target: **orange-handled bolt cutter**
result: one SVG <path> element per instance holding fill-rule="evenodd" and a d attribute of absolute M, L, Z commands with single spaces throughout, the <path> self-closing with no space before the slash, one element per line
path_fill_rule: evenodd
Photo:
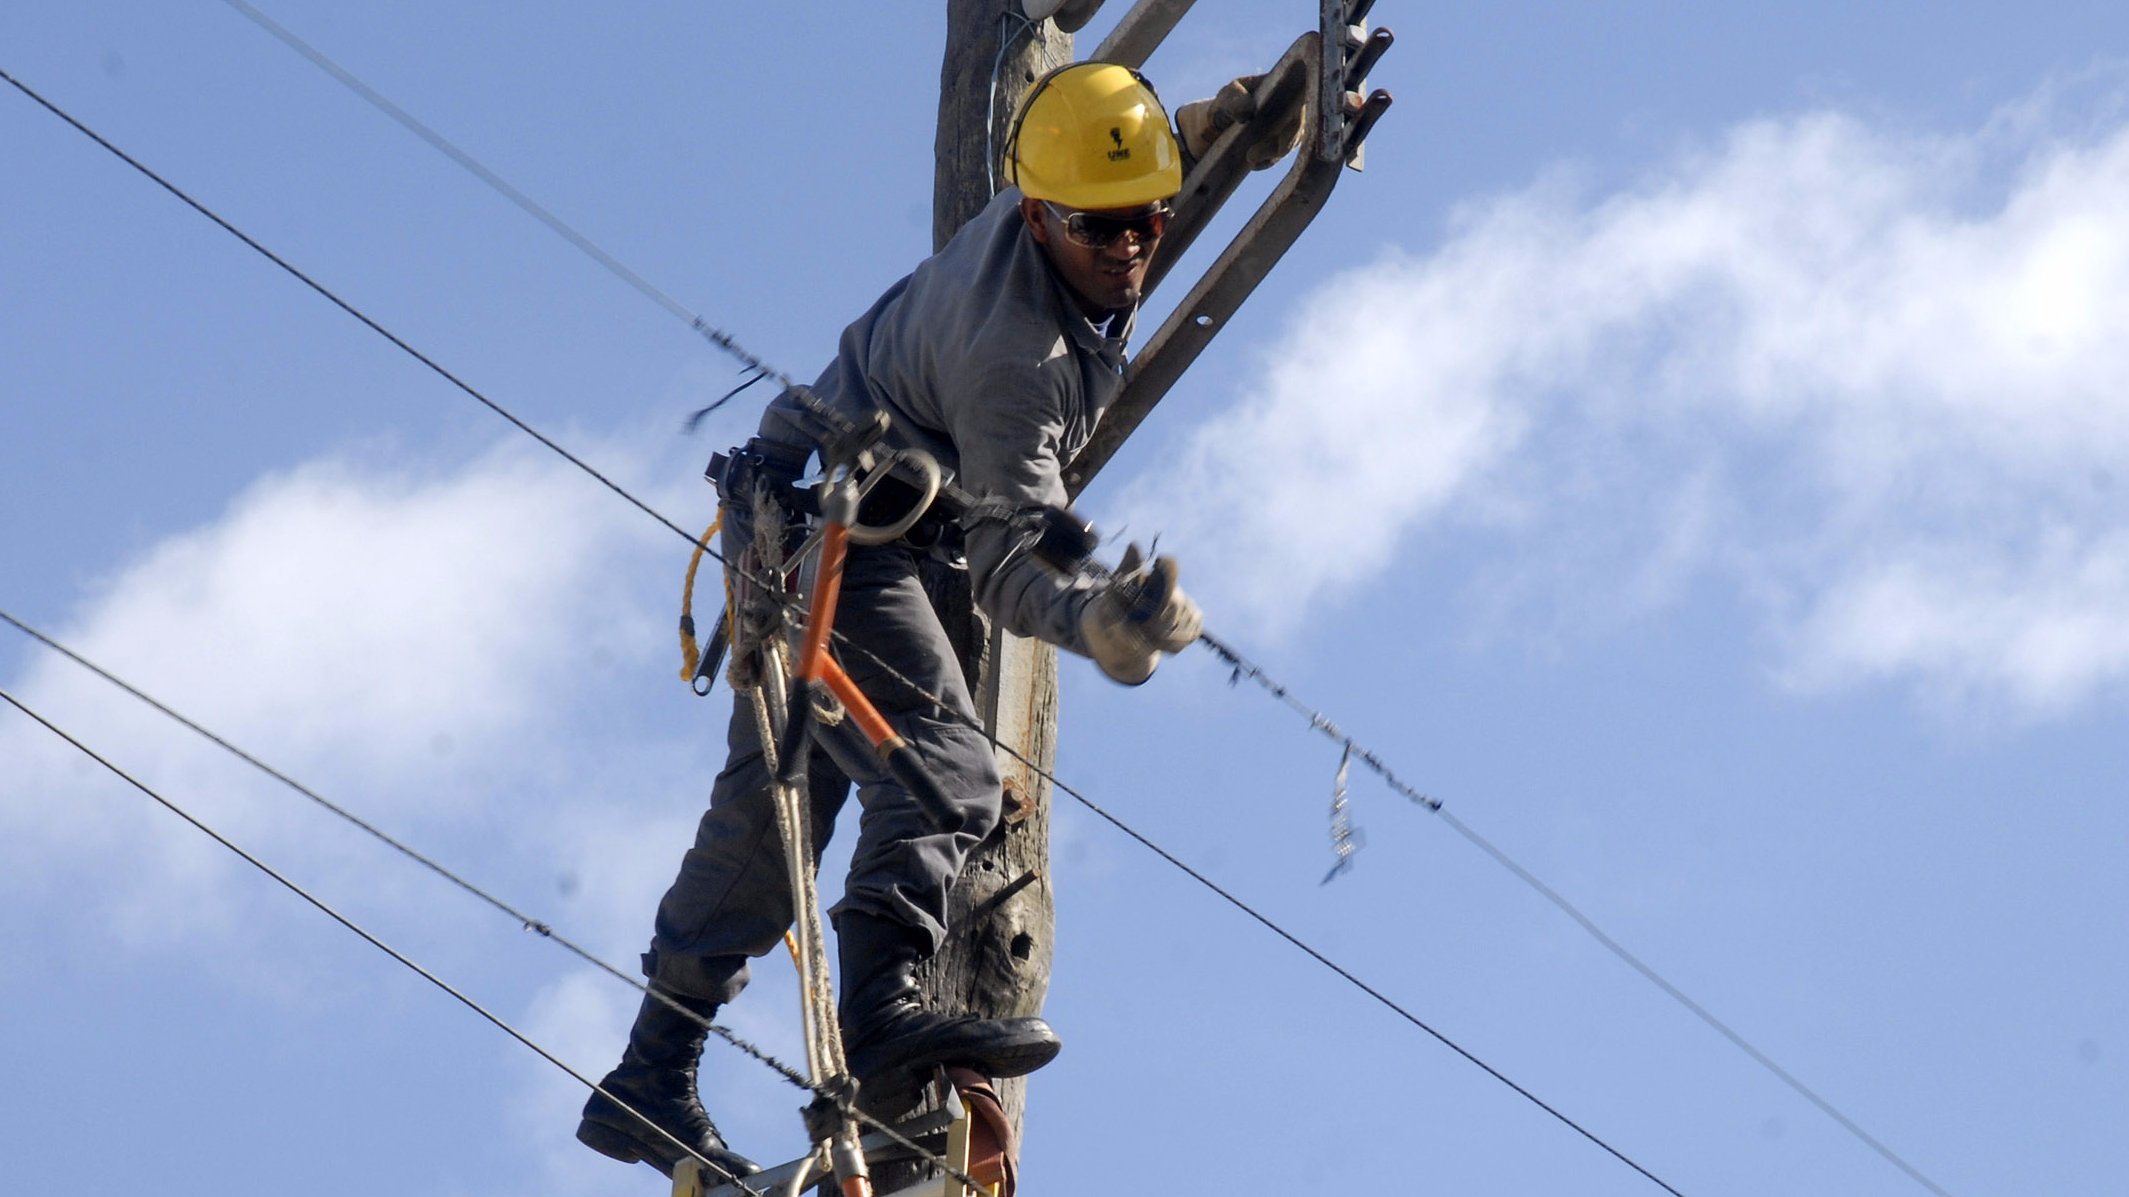
<path fill-rule="evenodd" d="M 862 480 L 840 461 L 831 461 L 821 488 L 822 523 L 816 534 L 819 552 L 799 654 L 793 668 L 794 694 L 778 753 L 779 780 L 797 785 L 805 769 L 805 738 L 822 689 L 839 701 L 896 780 L 910 793 L 935 827 L 947 833 L 959 831 L 966 822 L 919 759 L 914 748 L 893 729 L 828 650 L 850 544 L 886 543 L 902 535 L 921 517 L 941 490 L 941 474 L 935 461 L 917 449 L 897 450 L 878 463 L 867 463 L 868 449 L 846 455 L 859 469 L 869 465 Z M 906 466 L 922 480 L 918 500 L 894 523 L 879 527 L 858 524 L 858 508 L 865 495 L 898 464 Z"/>

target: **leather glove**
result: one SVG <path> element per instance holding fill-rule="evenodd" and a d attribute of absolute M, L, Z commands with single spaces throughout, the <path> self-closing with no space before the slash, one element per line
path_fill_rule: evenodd
<path fill-rule="evenodd" d="M 1112 580 L 1083 610 L 1079 626 L 1090 655 L 1107 677 L 1126 685 L 1139 685 L 1151 677 L 1162 653 L 1175 653 L 1197 640 L 1202 630 L 1202 616 L 1197 606 L 1177 585 L 1178 567 L 1173 558 L 1162 556 L 1147 564 L 1136 544 L 1130 546 Z"/>
<path fill-rule="evenodd" d="M 1252 121 L 1258 114 L 1253 93 L 1265 77 L 1261 74 L 1235 78 L 1212 97 L 1184 105 L 1175 113 L 1178 132 L 1188 155 L 1194 160 L 1203 158 L 1222 134 L 1235 125 Z M 1295 149 L 1300 140 L 1306 105 L 1296 104 L 1274 124 L 1254 134 L 1244 154 L 1250 169 L 1261 170 L 1271 166 Z"/>

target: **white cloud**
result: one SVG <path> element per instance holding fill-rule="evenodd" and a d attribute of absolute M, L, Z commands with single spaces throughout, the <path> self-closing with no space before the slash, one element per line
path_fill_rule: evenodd
<path fill-rule="evenodd" d="M 669 534 L 588 486 L 576 472 L 512 445 L 438 473 L 365 470 L 343 461 L 314 462 L 252 484 L 216 523 L 167 538 L 121 569 L 53 635 L 186 714 L 371 819 L 429 831 L 485 817 L 538 783 L 555 733 L 583 705 L 591 661 L 640 658 L 670 643 L 663 612 L 648 611 L 630 569 L 685 556 Z M 26 719 L 0 719 L 0 868 L 17 887 L 78 887 L 84 872 L 97 878 L 85 908 L 157 937 L 231 917 L 226 881 L 241 865 Z M 39 651 L 10 689 L 166 796 L 271 858 L 341 868 L 355 839 L 289 792 L 69 663 Z M 392 881 L 365 880 L 362 892 L 389 891 Z"/>
<path fill-rule="evenodd" d="M 1612 196 L 1586 197 L 1564 175 L 1464 209 L 1431 255 L 1392 253 L 1311 296 L 1264 360 L 1262 387 L 1191 439 L 1174 469 L 1144 479 L 1123 500 L 1131 527 L 1165 526 L 1217 615 L 1277 631 L 1389 571 L 1420 531 L 1473 531 L 1507 563 L 1480 571 L 1509 598 L 1605 608 L 1609 618 L 1650 609 L 1696 576 L 1722 577 L 1758 604 L 1789 679 L 1830 687 L 1878 678 L 1958 687 L 2036 710 L 2074 701 L 2129 672 L 2129 578 L 2117 566 L 2115 471 L 2129 439 L 2129 127 L 2115 114 L 2067 132 L 2067 100 L 2051 96 L 1958 137 L 1891 133 L 1834 111 L 1748 124 Z M 1890 613 L 1909 605 L 1932 612 L 1924 624 L 1895 627 Z"/>
<path fill-rule="evenodd" d="M 2013 561 L 1964 546 L 1909 555 L 1860 568 L 1837 582 L 1796 630 L 1798 683 L 1823 684 L 1827 675 L 1889 676 L 1909 672 L 1926 674 L 1936 692 L 1950 697 L 1988 691 L 2005 692 L 2035 713 L 2056 712 L 2129 666 L 2129 623 L 2122 605 L 2129 592 L 2129 533 L 2088 536 L 2066 531 L 2042 538 L 2025 559 Z"/>

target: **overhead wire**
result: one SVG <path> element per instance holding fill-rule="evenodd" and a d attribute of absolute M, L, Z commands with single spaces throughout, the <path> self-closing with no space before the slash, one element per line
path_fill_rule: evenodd
<path fill-rule="evenodd" d="M 318 67 L 397 123 L 466 170 L 629 285 L 683 321 L 695 322 L 699 318 L 674 298 L 512 184 L 290 30 L 245 0 L 222 0 L 227 5 Z"/>
<path fill-rule="evenodd" d="M 195 815 L 136 778 L 1 686 L 0 698 L 62 740 L 354 934 L 456 1000 L 542 1058 L 641 1120 L 640 1113 L 457 987 L 397 949 Z M 720 1175 L 730 1175 L 654 1123 L 649 1123 L 658 1133 Z M 757 1197 L 766 1196 L 735 1176 L 729 1180 Z"/>
<path fill-rule="evenodd" d="M 1705 1009 L 1629 951 L 1559 893 L 1441 807 L 1441 801 L 1426 795 L 1400 780 L 1379 756 L 1356 742 L 1321 715 L 1292 697 L 1288 691 L 1221 641 L 1207 633 L 1201 640 L 1234 668 L 1236 677 L 1247 676 L 1310 719 L 1312 726 L 1344 744 L 1348 751 L 1394 790 L 1442 817 L 1450 826 L 1564 912 L 1613 953 L 1791 1088 L 1892 1164 L 1939 1197 L 1949 1197 L 1949 1193 L 1850 1118 Z M 788 389 L 802 392 L 806 389 L 741 345 L 731 334 L 709 323 L 702 315 L 693 312 L 629 268 L 465 153 L 269 18 L 241 0 L 223 0 L 227 5 L 250 17 L 431 144 L 480 177 L 547 226 L 683 321 L 713 344 L 734 357 L 758 376 L 773 378 Z M 0 69 L 1 78 L 263 256 L 488 408 L 677 534 L 696 545 L 695 537 L 608 477 L 482 393 L 254 239 L 5 71 Z M 999 745 L 1061 790 L 1113 823 L 1117 821 L 1086 798 L 1009 745 Z M 943 702 L 913 682 L 889 669 L 888 673 L 920 695 L 944 707 Z M 1324 957 L 1316 958 L 1358 985 L 1358 981 Z M 1152 844 L 1117 822 L 1117 826 L 1153 848 Z M 1162 852 L 1164 858 L 1188 871 L 1180 862 Z M 1393 1009 L 1408 1019 L 1413 1016 L 1393 1005 Z M 1307 952 L 1316 954 L 1297 940 L 1293 941 Z M 1600 1140 L 1595 1140 L 1608 1151 L 1615 1151 Z M 722 557 L 713 551 L 709 555 L 722 561 Z M 862 647 L 849 646 L 864 654 Z M 1247 911 L 1262 921 L 1263 916 Z M 1193 871 L 1192 876 L 1206 881 Z"/>
<path fill-rule="evenodd" d="M 0 78 L 234 237 L 439 376 L 649 516 L 681 536 L 692 538 L 688 532 L 551 438 L 475 389 L 461 378 L 203 204 L 2 68 Z"/>
<path fill-rule="evenodd" d="M 1357 760 L 1377 774 L 1388 787 L 1441 819 L 1447 826 L 1568 917 L 1602 947 L 1893 1166 L 1938 1197 L 1952 1197 L 1945 1189 L 1691 996 L 1605 930 L 1579 906 L 1451 812 L 1440 799 L 1420 792 L 1401 780 L 1376 754 L 1359 744 L 1322 713 L 1299 699 L 1290 689 L 1208 632 L 1200 639 L 1232 668 L 1231 682 L 1250 679 L 1306 719 L 1311 727 L 1343 746 L 1348 758 Z M 1349 862 L 1351 856 L 1341 854 L 1334 872 Z"/>
<path fill-rule="evenodd" d="M 1045 773 L 1050 782 L 1099 817 L 1321 965 L 1437 1041 L 1654 1184 L 1677 1197 L 1679 1191 L 1614 1146 L 1409 1011 L 1405 1007 L 1129 825 L 1067 783 Z M 1007 746 L 1022 763 L 1032 763 Z"/>
<path fill-rule="evenodd" d="M 633 289 L 687 325 L 699 335 L 735 357 L 760 376 L 771 378 L 788 388 L 797 384 L 740 346 L 727 334 L 612 254 L 543 205 L 290 30 L 244 0 L 222 1 L 341 83 L 345 87 L 473 175 Z"/>
<path fill-rule="evenodd" d="M 549 923 L 523 911 L 265 761 L 5 609 L 0 609 L 0 622 L 7 623 L 25 635 L 351 825 L 469 895 L 518 922 L 522 928 L 552 942 L 584 962 L 642 991 L 657 992 L 558 931 Z M 797 1086 L 810 1087 L 802 1073 L 727 1029 L 701 1019 L 677 1003 L 668 1003 L 672 1008 L 697 1019 L 716 1036 Z"/>
<path fill-rule="evenodd" d="M 526 914 L 232 742 L 12 613 L 0 608 L 0 620 L 398 852 L 591 965 L 645 992 L 656 992 L 553 929 L 551 924 Z M 1404 1007 L 1063 780 L 1051 775 L 1008 745 L 1001 745 L 1097 816 L 1312 959 L 1667 1192 L 1677 1195 L 1678 1191 L 1641 1164 Z M 380 947 L 384 945 L 250 855 L 105 760 L 1 689 L 0 696 L 111 770 Z M 771 1068 L 792 1085 L 820 1094 L 821 1090 L 794 1069 L 724 1028 L 671 1003 L 734 1047 Z M 387 947 L 386 951 L 428 978 L 431 974 Z M 868 1125 L 893 1133 L 893 1127 L 859 1114 Z M 438 980 L 452 996 L 463 996 Z M 588 1079 L 564 1067 L 582 1082 Z"/>
<path fill-rule="evenodd" d="M 150 694 L 12 613 L 0 608 L 0 620 L 365 833 L 588 964 L 655 998 L 798 1088 L 833 1101 L 840 1092 L 812 1083 L 799 1071 L 724 1026 L 715 1023 L 633 977 L 554 929 L 552 924 L 529 915 Z M 537 1044 L 408 957 L 389 946 L 255 856 L 129 774 L 2 688 L 0 698 L 297 894 L 346 927 L 470 1007 L 582 1083 L 633 1115 L 635 1111 L 625 1102 L 555 1058 Z M 981 1185 L 883 1121 L 853 1107 L 851 1115 L 905 1149 L 926 1157 L 973 1187 Z M 687 1145 L 654 1124 L 653 1129 L 693 1156 Z M 730 1181 L 751 1193 L 760 1193 L 735 1177 Z M 706 1166 L 717 1169 L 716 1163 L 696 1156 Z"/>

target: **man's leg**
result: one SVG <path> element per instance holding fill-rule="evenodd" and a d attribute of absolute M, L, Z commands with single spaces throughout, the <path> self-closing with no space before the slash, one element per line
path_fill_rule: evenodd
<path fill-rule="evenodd" d="M 595 1092 L 585 1106 L 577 1135 L 587 1145 L 622 1162 L 644 1161 L 668 1174 L 686 1153 L 672 1141 L 676 1139 L 723 1171 L 739 1176 L 759 1169 L 727 1146 L 700 1103 L 696 1076 L 710 1018 L 745 987 L 749 977 L 748 959 L 774 949 L 793 919 L 792 901 L 767 772 L 749 699 L 735 696 L 727 765 L 713 785 L 710 806 L 671 886 L 659 905 L 652 947 L 642 962 L 653 991 L 642 1003 L 621 1062 L 600 1084 L 613 1099 Z M 812 806 L 816 853 L 825 843 L 849 783 L 818 750 L 809 762 L 808 794 Z"/>
<path fill-rule="evenodd" d="M 846 736 L 826 738 L 843 770 L 856 782 L 864 813 L 844 898 L 834 910 L 841 967 L 840 1012 L 851 1070 L 876 1093 L 903 1087 L 920 1071 L 936 1064 L 964 1065 L 994 1077 L 1018 1076 L 1048 1063 L 1060 1047 L 1053 1031 L 1039 1018 L 993 1019 L 943 1014 L 927 1008 L 913 973 L 944 941 L 948 896 L 968 856 L 999 824 L 1002 796 L 991 743 L 979 729 L 960 667 L 918 578 L 914 556 L 898 545 L 852 551 L 846 571 L 838 628 L 850 643 L 837 654 L 859 687 L 912 747 L 965 822 L 958 832 L 941 832 L 868 750 L 858 751 Z"/>

